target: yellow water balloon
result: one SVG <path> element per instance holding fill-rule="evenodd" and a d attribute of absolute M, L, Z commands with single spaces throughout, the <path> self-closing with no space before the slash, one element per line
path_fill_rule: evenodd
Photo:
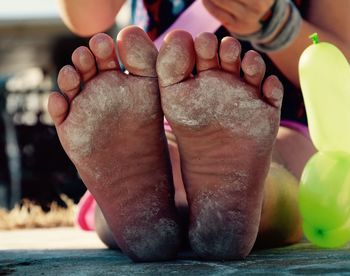
<path fill-rule="evenodd" d="M 324 42 L 318 42 L 317 34 L 312 35 L 314 43 L 307 48 L 302 54 L 299 61 L 299 76 L 307 114 L 310 133 L 313 142 L 316 148 L 321 151 L 345 151 L 350 153 L 350 66 L 347 60 L 339 49 L 330 43 Z"/>

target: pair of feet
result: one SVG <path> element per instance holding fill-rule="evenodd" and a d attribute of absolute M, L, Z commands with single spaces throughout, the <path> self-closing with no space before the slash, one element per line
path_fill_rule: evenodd
<path fill-rule="evenodd" d="M 175 31 L 167 36 L 159 53 L 147 35 L 138 27 L 127 27 L 119 33 L 116 46 L 119 58 L 129 73 L 125 74 L 119 67 L 113 40 L 105 34 L 97 34 L 90 40 L 89 47 L 78 47 L 72 55 L 73 67 L 68 65 L 62 68 L 58 77 L 58 84 L 62 93 L 51 93 L 48 107 L 63 147 L 75 165 L 81 177 L 101 208 L 119 247 L 134 260 L 161 260 L 173 258 L 176 254 L 182 239 L 182 223 L 179 219 L 175 205 L 171 166 L 163 124 L 163 112 L 172 128 L 177 140 L 181 161 L 181 167 L 189 208 L 189 238 L 192 249 L 200 256 L 210 259 L 232 259 L 244 257 L 249 253 L 255 241 L 258 230 L 263 196 L 264 181 L 270 165 L 272 148 L 277 134 L 283 90 L 281 84 L 276 77 L 270 76 L 261 85 L 265 71 L 265 65 L 260 55 L 252 51 L 248 52 L 240 62 L 240 45 L 237 40 L 229 37 L 223 39 L 218 50 L 218 42 L 213 34 L 203 33 L 194 40 L 185 31 Z M 195 65 L 197 70 L 196 76 L 191 75 Z M 240 78 L 241 68 L 245 77 Z"/>

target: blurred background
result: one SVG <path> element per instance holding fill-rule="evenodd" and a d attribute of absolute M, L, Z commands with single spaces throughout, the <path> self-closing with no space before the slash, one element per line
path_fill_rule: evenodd
<path fill-rule="evenodd" d="M 89 38 L 81 38 L 74 35 L 65 27 L 59 16 L 56 0 L 0 0 L 0 7 L 0 209 L 11 210 L 16 204 L 21 205 L 24 199 L 28 199 L 41 207 L 44 212 L 48 211 L 52 202 L 56 202 L 59 206 L 66 207 L 66 202 L 61 198 L 63 193 L 76 204 L 85 191 L 84 187 L 74 167 L 67 157 L 60 145 L 57 135 L 47 111 L 47 101 L 50 91 L 57 89 L 56 79 L 58 71 L 63 65 L 71 63 L 70 58 L 71 54 L 76 47 L 87 44 Z M 115 26 L 107 32 L 115 36 L 120 28 L 129 23 L 128 2 L 118 16 Z"/>

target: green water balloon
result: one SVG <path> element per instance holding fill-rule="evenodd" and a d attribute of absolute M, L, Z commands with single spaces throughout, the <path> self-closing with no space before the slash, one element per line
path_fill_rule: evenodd
<path fill-rule="evenodd" d="M 322 247 L 337 247 L 346 244 L 350 239 L 350 155 L 343 152 L 318 152 L 309 160 L 302 174 L 300 186 L 299 203 L 300 209 L 303 219 L 303 227 L 305 235 L 312 242 Z"/>
<path fill-rule="evenodd" d="M 308 162 L 304 169 L 301 179 L 299 199 L 299 205 L 303 221 L 303 229 L 307 238 L 316 245 L 323 247 L 339 247 L 350 241 L 350 65 L 340 50 L 330 43 L 323 42 L 319 43 L 317 33 L 311 36 L 314 43 L 303 52 L 299 61 L 299 76 L 307 114 L 310 133 L 311 138 L 315 146 L 319 151 Z"/>

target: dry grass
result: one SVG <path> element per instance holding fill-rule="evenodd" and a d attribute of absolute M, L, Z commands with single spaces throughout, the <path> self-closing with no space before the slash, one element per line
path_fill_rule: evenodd
<path fill-rule="evenodd" d="M 49 212 L 44 212 L 41 207 L 32 203 L 28 201 L 24 201 L 23 206 L 17 206 L 13 209 L 9 211 L 3 210 L 5 209 L 0 209 L 0 230 L 24 229 L 33 228 L 43 228 L 62 227 L 73 226 L 76 209 L 76 205 L 66 196 L 62 196 L 62 200 L 64 200 L 68 207 L 66 208 L 61 207 L 54 203 L 51 204 Z"/>

